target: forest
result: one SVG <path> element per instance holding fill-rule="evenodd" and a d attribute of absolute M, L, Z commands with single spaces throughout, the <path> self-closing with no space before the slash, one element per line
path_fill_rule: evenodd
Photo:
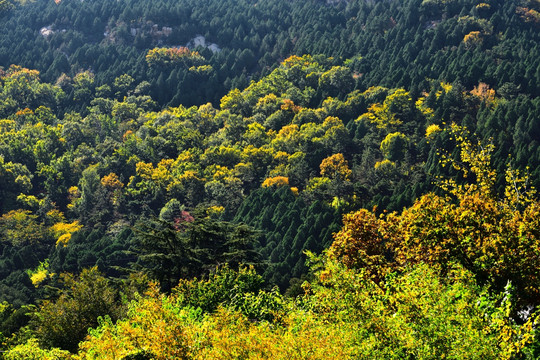
<path fill-rule="evenodd" d="M 113 2 L 98 0 L 0 1 L 0 359 L 441 359 L 540 359 L 540 203 L 536 190 L 540 185 L 540 2 L 536 0 L 265 1 L 121 0 Z"/>

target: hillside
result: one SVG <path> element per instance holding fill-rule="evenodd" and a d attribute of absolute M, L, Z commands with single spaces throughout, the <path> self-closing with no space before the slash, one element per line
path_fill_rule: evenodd
<path fill-rule="evenodd" d="M 110 2 L 101 0 L 83 1 L 68 0 L 56 3 L 51 1 L 35 2 L 4 13 L 0 30 L 0 66 L 15 64 L 40 71 L 45 81 L 54 82 L 64 73 L 71 78 L 81 71 L 90 69 L 96 74 L 96 86 L 100 86 L 123 74 L 131 75 L 137 82 L 150 81 L 152 97 L 164 105 L 200 105 L 209 101 L 216 104 L 227 91 L 249 85 L 249 81 L 269 73 L 279 62 L 291 55 L 318 54 L 352 61 L 351 67 L 357 75 L 357 88 L 362 91 L 374 85 L 407 88 L 416 96 L 430 88 L 429 79 L 449 82 L 459 81 L 470 91 L 482 81 L 493 89 L 537 95 L 540 81 L 538 50 L 539 5 L 536 0 L 482 2 L 470 0 L 451 0 L 365 1 L 337 2 L 333 6 L 319 0 L 301 1 L 209 1 L 201 8 L 198 1 L 157 1 L 148 6 L 147 2 L 136 0 Z M 202 35 L 208 43 L 217 45 L 218 52 L 204 46 L 198 49 L 212 70 L 201 74 L 182 66 L 163 66 L 149 67 L 145 60 L 146 52 L 155 47 L 176 47 L 197 44 L 193 40 Z M 76 110 L 85 109 L 79 105 Z"/>
<path fill-rule="evenodd" d="M 6 359 L 20 359 L 26 353 L 42 358 L 86 358 L 254 358 L 258 356 L 309 358 L 378 354 L 379 358 L 469 358 L 538 357 L 537 320 L 540 256 L 538 200 L 534 189 L 540 186 L 539 1 L 500 1 L 440 0 L 323 2 L 319 1 L 209 1 L 202 8 L 200 2 L 78 1 L 11 3 L 7 0 L 0 7 L 0 119 L 0 338 Z M 168 335 L 160 345 L 154 338 L 159 330 Z M 410 331 L 423 335 L 408 339 Z"/>

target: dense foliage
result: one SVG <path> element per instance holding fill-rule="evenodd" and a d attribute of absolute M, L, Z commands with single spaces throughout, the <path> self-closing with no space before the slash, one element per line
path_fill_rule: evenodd
<path fill-rule="evenodd" d="M 470 89 L 482 82 L 509 95 L 517 93 L 536 94 L 540 83 L 540 63 L 538 57 L 538 30 L 540 5 L 534 0 L 480 2 L 471 0 L 343 1 L 287 1 L 273 0 L 260 3 L 254 1 L 214 0 L 205 2 L 204 6 L 193 0 L 147 2 L 138 0 L 109 1 L 99 0 L 86 1 L 62 0 L 34 3 L 30 6 L 14 6 L 12 10 L 3 13 L 0 27 L 0 64 L 6 67 L 13 63 L 39 70 L 47 81 L 53 82 L 60 78 L 65 90 L 75 101 L 68 106 L 80 110 L 91 99 L 86 96 L 75 96 L 78 89 L 69 85 L 65 80 L 74 78 L 79 72 L 90 69 L 96 73 L 96 84 L 87 90 L 94 91 L 122 74 L 130 74 L 137 82 L 149 81 L 152 96 L 162 104 L 201 104 L 207 101 L 215 102 L 231 88 L 244 88 L 253 79 L 273 68 L 277 62 L 293 54 L 320 54 L 350 60 L 360 91 L 376 85 L 408 88 L 416 95 L 427 88 L 429 79 L 437 79 L 449 82 L 459 81 Z M 160 61 L 147 63 L 148 54 L 166 54 L 166 48 L 187 46 L 197 47 L 207 67 L 202 69 L 188 62 Z"/>
<path fill-rule="evenodd" d="M 161 0 L 151 3 L 134 0 L 107 2 L 100 0 L 20 3 L 0 0 L 0 175 L 0 348 L 5 359 L 46 358 L 102 359 L 237 358 L 535 358 L 540 356 L 540 344 L 537 335 L 540 277 L 540 208 L 534 188 L 540 186 L 539 1 L 408 0 L 404 1 L 221 1 Z"/>

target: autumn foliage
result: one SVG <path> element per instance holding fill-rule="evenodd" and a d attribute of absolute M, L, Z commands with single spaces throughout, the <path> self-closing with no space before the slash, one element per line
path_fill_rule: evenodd
<path fill-rule="evenodd" d="M 332 258 L 339 259 L 346 267 L 357 269 L 363 268 L 376 269 L 384 263 L 384 255 L 385 249 L 383 239 L 380 229 L 382 220 L 378 219 L 376 215 L 364 209 L 343 216 L 343 221 L 344 224 L 342 228 L 334 237 L 334 241 L 327 254 Z"/>
<path fill-rule="evenodd" d="M 349 168 L 347 160 L 344 158 L 343 154 L 339 153 L 323 159 L 320 165 L 320 169 L 321 175 L 331 178 L 331 179 L 348 180 L 350 179 L 352 172 Z"/>
<path fill-rule="evenodd" d="M 281 176 L 274 176 L 276 177 L 266 178 L 262 184 L 262 187 L 269 187 L 276 186 L 276 187 L 280 186 L 289 185 L 289 180 L 287 177 Z"/>
<path fill-rule="evenodd" d="M 156 48 L 149 50 L 146 56 L 146 60 L 149 66 L 160 66 L 165 67 L 172 66 L 183 63 L 191 65 L 200 65 L 204 59 L 198 52 L 189 50 L 187 47 L 175 47 L 173 48 Z"/>
<path fill-rule="evenodd" d="M 467 358 L 514 359 L 526 354 L 535 339 L 535 328 L 539 318 L 537 314 L 540 260 L 540 206 L 524 175 L 509 169 L 506 178 L 508 185 L 503 197 L 499 196 L 494 187 L 497 176 L 490 163 L 493 146 L 471 141 L 466 129 L 452 125 L 450 131 L 460 151 L 458 158 L 443 154 L 443 163 L 471 181 L 458 184 L 452 179 L 438 180 L 444 195 L 428 193 L 400 212 L 378 214 L 364 209 L 345 215 L 342 229 L 335 234 L 333 243 L 325 254 L 317 256 L 307 252 L 312 278 L 302 284 L 303 294 L 295 298 L 286 298 L 276 289 L 262 289 L 262 279 L 252 268 L 240 267 L 237 272 L 226 266 L 217 268 L 204 279 L 182 279 L 166 294 L 161 292 L 157 283 L 151 283 L 145 293 L 134 295 L 126 310 L 113 301 L 116 294 L 108 281 L 94 269 L 83 271 L 79 282 L 71 276 L 64 276 L 70 288 L 62 292 L 57 300 L 44 302 L 35 313 L 33 323 L 42 342 L 32 339 L 11 348 L 4 357 L 14 359 L 25 351 L 45 358 L 76 359 L 293 359 L 362 358 L 401 359 Z M 348 168 L 342 154 L 337 154 L 325 159 L 329 170 Z M 138 175 L 150 177 L 160 168 L 138 163 Z M 55 348 L 45 350 L 39 346 L 57 344 L 76 353 L 70 354 Z M 286 177 L 273 177 L 269 183 L 287 185 Z M 151 236 L 149 244 L 159 239 L 170 244 L 171 238 Z M 151 258 L 164 259 L 168 252 L 148 254 Z M 88 326 L 95 326 L 79 345 Z M 79 319 L 79 323 L 69 322 L 71 318 Z M 66 335 L 65 330 L 78 336 Z"/>
<path fill-rule="evenodd" d="M 450 264 L 457 262 L 473 273 L 479 280 L 501 291 L 510 280 L 518 293 L 521 302 L 538 304 L 540 277 L 537 270 L 540 266 L 540 237 L 538 231 L 540 227 L 540 203 L 532 197 L 534 189 L 526 189 L 527 181 L 516 172 L 509 170 L 507 174 L 507 190 L 505 198 L 499 199 L 494 189 L 496 175 L 489 165 L 492 147 L 475 144 L 468 139 L 465 129 L 453 125 L 452 131 L 461 149 L 460 162 L 446 158 L 447 163 L 477 181 L 460 186 L 451 180 L 442 180 L 440 186 L 447 191 L 447 195 L 426 194 L 400 213 L 385 214 L 378 218 L 371 212 L 363 210 L 344 216 L 344 228 L 335 236 L 335 241 L 329 251 L 329 256 L 352 268 L 362 267 L 372 272 L 381 273 L 380 266 L 390 271 L 396 268 L 406 268 L 412 264 L 427 263 L 445 272 Z"/>

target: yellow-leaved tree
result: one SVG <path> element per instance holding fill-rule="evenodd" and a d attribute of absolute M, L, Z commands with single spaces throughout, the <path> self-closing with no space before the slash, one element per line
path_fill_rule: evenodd
<path fill-rule="evenodd" d="M 496 187 L 497 174 L 490 164 L 494 146 L 471 141 L 467 129 L 452 124 L 450 131 L 461 151 L 459 161 L 443 155 L 442 166 L 451 166 L 462 174 L 466 183 L 459 183 L 451 179 L 439 179 L 440 186 L 447 194 L 442 196 L 431 193 L 424 195 L 400 213 L 384 214 L 378 217 L 365 209 L 345 216 L 343 229 L 335 235 L 335 240 L 328 252 L 329 257 L 350 268 L 366 272 L 379 281 L 386 275 L 396 271 L 401 272 L 416 264 L 427 264 L 444 277 L 456 263 L 471 273 L 479 283 L 489 286 L 494 293 L 504 291 L 516 297 L 514 306 L 507 309 L 507 316 L 500 317 L 497 323 L 501 332 L 499 345 L 506 357 L 515 356 L 531 339 L 535 316 L 529 316 L 521 329 L 516 331 L 514 320 L 518 310 L 540 305 L 540 203 L 535 196 L 535 189 L 528 187 L 528 179 L 518 171 L 509 169 L 506 174 L 506 189 L 504 195 L 498 193 Z"/>
<path fill-rule="evenodd" d="M 535 196 L 535 190 L 528 186 L 528 180 L 519 171 L 508 169 L 506 176 L 507 183 L 504 197 L 496 192 L 496 173 L 490 165 L 494 145 L 470 141 L 467 130 L 454 124 L 450 130 L 461 150 L 459 161 L 443 155 L 442 166 L 450 166 L 460 172 L 467 182 L 460 184 L 451 179 L 439 179 L 439 185 L 447 194 L 443 196 L 429 193 L 416 200 L 414 204 L 400 213 L 393 213 L 374 219 L 372 214 L 364 210 L 344 216 L 345 229 L 352 225 L 356 231 L 343 231 L 337 234 L 336 241 L 330 250 L 331 255 L 342 260 L 347 265 L 361 266 L 374 261 L 365 259 L 377 253 L 372 250 L 378 248 L 378 256 L 385 254 L 391 259 L 385 265 L 393 268 L 405 267 L 410 264 L 424 262 L 439 266 L 443 270 L 452 262 L 458 262 L 474 273 L 482 281 L 501 291 L 510 280 L 523 302 L 538 304 L 540 299 L 540 204 Z M 368 232 L 365 225 L 370 223 Z M 378 242 L 385 245 L 374 246 Z"/>
<path fill-rule="evenodd" d="M 351 179 L 352 172 L 349 168 L 347 160 L 344 157 L 342 153 L 338 153 L 323 159 L 320 165 L 321 175 L 333 179 L 338 179 L 343 181 Z"/>

